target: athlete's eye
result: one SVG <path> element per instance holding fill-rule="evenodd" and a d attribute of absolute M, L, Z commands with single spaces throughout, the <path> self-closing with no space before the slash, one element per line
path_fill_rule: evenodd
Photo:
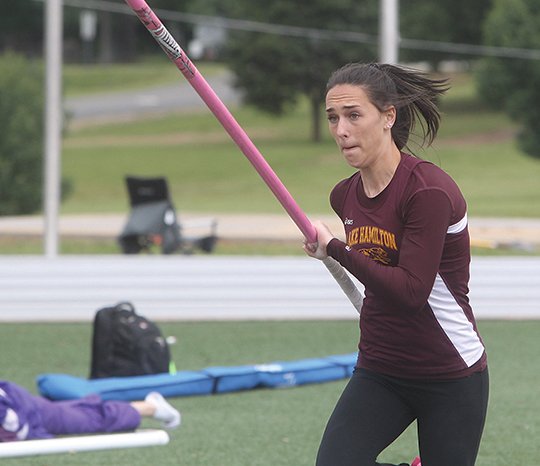
<path fill-rule="evenodd" d="M 329 114 L 327 117 L 329 123 L 334 124 L 338 122 L 338 118 L 337 115 Z"/>
<path fill-rule="evenodd" d="M 353 121 L 355 121 L 360 118 L 360 114 L 356 112 L 352 112 L 349 116 L 349 118 Z"/>

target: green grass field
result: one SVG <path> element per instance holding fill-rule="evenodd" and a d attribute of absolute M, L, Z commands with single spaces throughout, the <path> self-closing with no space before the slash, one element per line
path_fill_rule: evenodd
<path fill-rule="evenodd" d="M 179 114 L 143 122 L 105 126 L 71 132 L 64 143 L 63 172 L 74 183 L 74 193 L 62 207 L 64 213 L 126 211 L 127 201 L 123 179 L 125 175 L 155 176 L 166 175 L 178 208 L 184 211 L 209 212 L 282 212 L 281 207 L 245 158 L 213 119 L 204 113 L 192 115 Z M 475 216 L 514 216 L 540 217 L 540 190 L 536 187 L 540 174 L 540 162 L 520 153 L 509 131 L 500 129 L 510 125 L 502 115 L 492 115 L 485 111 L 474 114 L 448 116 L 448 129 L 442 129 L 440 138 L 433 148 L 417 154 L 440 165 L 456 179 L 468 200 L 470 215 Z M 352 173 L 342 160 L 334 144 L 328 137 L 321 143 L 310 142 L 308 136 L 308 117 L 306 108 L 300 106 L 295 112 L 277 120 L 244 108 L 235 110 L 237 118 L 301 207 L 308 213 L 329 213 L 328 194 L 336 181 Z M 475 120 L 486 119 L 482 133 L 472 134 L 467 131 L 475 127 Z"/>
<path fill-rule="evenodd" d="M 173 398 L 172 402 L 183 414 L 183 426 L 171 434 L 171 441 L 168 446 L 3 460 L 6 465 L 72 466 L 113 464 L 129 466 L 139 465 L 214 466 L 305 466 L 313 465 L 319 439 L 327 419 L 346 381 L 335 382 L 284 389 L 265 389 L 202 397 Z M 488 350 L 491 381 L 490 408 L 477 466 L 533 465 L 538 463 L 540 452 L 540 401 L 536 393 L 540 382 L 540 364 L 537 357 L 540 321 L 481 321 L 479 326 Z M 166 335 L 176 335 L 179 343 L 171 348 L 179 370 L 198 370 L 211 365 L 241 365 L 348 353 L 355 350 L 358 331 L 356 321 L 268 322 L 161 322 L 160 326 Z M 2 377 L 20 383 L 36 393 L 35 378 L 38 374 L 57 372 L 86 377 L 89 371 L 91 324 L 25 324 L 3 323 L 0 329 Z M 410 461 L 417 452 L 415 431 L 413 426 L 383 454 L 383 460 L 393 462 Z M 142 427 L 157 427 L 150 421 L 145 421 Z"/>
<path fill-rule="evenodd" d="M 209 110 L 203 109 L 194 113 L 182 113 L 135 122 L 109 123 L 82 128 L 67 128 L 63 151 L 63 173 L 74 184 L 74 192 L 61 208 L 63 213 L 100 212 L 124 212 L 128 207 L 123 179 L 126 174 L 145 176 L 167 175 L 177 208 L 181 211 L 214 212 L 283 212 L 281 207 L 244 156 L 230 139 Z M 537 185 L 540 174 L 540 161 L 526 156 L 517 149 L 513 136 L 517 129 L 503 114 L 486 109 L 476 98 L 471 77 L 466 75 L 451 76 L 454 87 L 442 103 L 443 121 L 440 136 L 432 149 L 416 151 L 419 156 L 433 161 L 449 172 L 461 187 L 468 201 L 470 216 L 540 217 L 540 190 Z M 309 140 L 310 117 L 306 103 L 302 102 L 292 112 L 280 117 L 272 117 L 246 107 L 230 109 L 302 208 L 309 214 L 329 213 L 328 192 L 337 181 L 351 173 L 324 128 L 324 140 L 318 144 Z M 144 71 L 153 68 L 139 65 L 129 68 L 130 80 L 136 87 L 149 80 Z M 121 67 L 109 72 L 110 80 L 118 83 L 125 70 Z M 81 70 L 76 68 L 68 73 L 71 82 L 79 83 Z M 85 93 L 85 85 L 67 86 L 67 93 Z M 90 87 L 95 91 L 104 85 L 102 80 Z M 161 75 L 168 80 L 175 77 L 164 71 Z"/>

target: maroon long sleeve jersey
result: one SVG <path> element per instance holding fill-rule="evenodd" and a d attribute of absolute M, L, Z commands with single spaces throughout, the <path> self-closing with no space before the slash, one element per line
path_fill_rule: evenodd
<path fill-rule="evenodd" d="M 337 184 L 330 195 L 331 205 L 343 222 L 346 236 L 346 243 L 333 238 L 327 246 L 328 254 L 337 260 L 366 287 L 360 319 L 360 337 L 358 366 L 390 375 L 405 378 L 449 379 L 468 375 L 485 367 L 487 363 L 485 351 L 468 298 L 470 247 L 465 200 L 455 182 L 443 171 L 433 164 L 402 153 L 400 163 L 389 185 L 376 197 L 368 198 L 365 194 L 359 172 Z"/>

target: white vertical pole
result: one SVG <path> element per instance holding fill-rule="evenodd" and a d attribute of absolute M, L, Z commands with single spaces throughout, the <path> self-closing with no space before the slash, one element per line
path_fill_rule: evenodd
<path fill-rule="evenodd" d="M 380 27 L 379 36 L 379 60 L 381 63 L 398 64 L 399 49 L 399 9 L 398 0 L 380 0 L 380 16 L 379 23 Z"/>
<path fill-rule="evenodd" d="M 58 222 L 60 198 L 61 172 L 61 135 L 62 121 L 61 98 L 62 76 L 62 48 L 63 26 L 62 0 L 46 0 L 45 23 L 45 55 L 46 67 L 45 88 L 44 157 L 44 188 L 43 193 L 44 199 L 45 233 L 44 243 L 46 257 L 53 258 L 58 255 Z"/>

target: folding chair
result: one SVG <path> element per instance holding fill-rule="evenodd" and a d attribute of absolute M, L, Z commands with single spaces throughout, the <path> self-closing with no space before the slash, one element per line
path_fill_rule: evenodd
<path fill-rule="evenodd" d="M 190 237 L 183 235 L 183 230 L 179 223 L 175 209 L 170 197 L 166 179 L 162 177 L 152 178 L 143 178 L 131 176 L 125 178 L 131 209 L 127 222 L 118 238 L 123 254 L 136 254 L 144 251 L 149 252 L 153 246 L 160 246 L 163 254 L 170 254 L 179 250 L 184 253 L 191 253 L 198 249 L 208 253 L 212 251 L 217 240 L 216 231 L 217 223 L 214 219 L 208 223 L 208 234 L 198 237 Z"/>

